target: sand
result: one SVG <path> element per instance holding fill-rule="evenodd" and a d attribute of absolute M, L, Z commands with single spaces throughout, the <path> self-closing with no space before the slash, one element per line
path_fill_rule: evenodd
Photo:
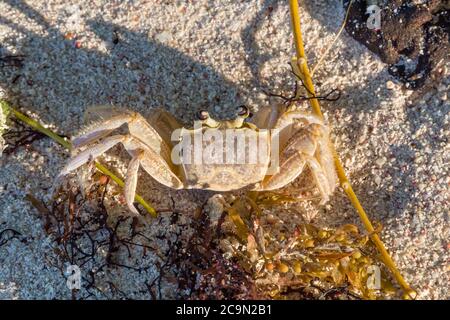
<path fill-rule="evenodd" d="M 0 55 L 25 55 L 22 68 L 6 66 L 0 68 L 0 97 L 8 99 L 32 116 L 61 134 L 72 136 L 83 126 L 83 112 L 91 105 L 113 105 L 134 110 L 146 115 L 155 107 L 164 107 L 188 123 L 196 111 L 207 108 L 215 118 L 230 118 L 238 105 L 245 103 L 254 110 L 273 101 L 263 94 L 263 90 L 274 92 L 290 92 L 292 84 L 288 63 L 293 52 L 287 3 L 280 1 L 130 1 L 76 0 L 24 1 L 7 0 L 0 3 Z M 332 137 L 356 192 L 373 220 L 383 224 L 382 237 L 405 277 L 424 299 L 448 299 L 450 233 L 448 212 L 449 158 L 449 64 L 441 63 L 446 77 L 418 99 L 388 74 L 387 66 L 344 32 L 315 76 L 318 92 L 325 93 L 336 87 L 344 93 L 338 102 L 323 102 L 323 109 L 332 129 Z M 0 158 L 0 231 L 11 228 L 21 235 L 5 232 L 1 239 L 11 239 L 0 247 L 0 299 L 71 299 L 64 275 L 56 264 L 55 241 L 45 232 L 40 213 L 24 198 L 28 193 L 45 202 L 50 202 L 54 180 L 69 155 L 67 151 L 47 138 Z M 307 52 L 312 66 L 332 40 L 345 14 L 339 1 L 301 1 L 301 11 Z M 171 192 L 148 179 L 138 191 L 157 207 L 166 207 L 172 197 L 180 211 L 188 212 L 209 196 L 199 193 Z M 358 216 L 339 188 L 326 206 L 310 208 L 311 213 L 318 213 L 316 220 L 331 226 L 348 222 L 359 223 Z M 148 292 L 136 290 L 143 281 L 125 270 L 108 275 L 134 298 L 149 298 Z M 122 298 L 121 292 L 106 289 L 107 294 L 93 293 L 90 298 Z M 112 156 L 109 165 L 123 169 L 124 164 Z M 157 223 L 174 227 L 169 232 L 183 228 L 168 223 L 167 216 Z M 147 262 L 164 261 L 163 257 L 149 256 Z M 158 271 L 149 270 L 149 279 Z M 161 297 L 170 297 L 169 289 Z"/>

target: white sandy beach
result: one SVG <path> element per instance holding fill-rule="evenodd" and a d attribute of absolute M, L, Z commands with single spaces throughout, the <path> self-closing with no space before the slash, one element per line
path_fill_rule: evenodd
<path fill-rule="evenodd" d="M 134 110 L 148 116 L 155 107 L 163 107 L 184 121 L 192 121 L 196 111 L 207 108 L 214 117 L 222 119 L 232 117 L 238 105 L 245 104 L 256 111 L 259 106 L 275 103 L 261 92 L 291 92 L 293 80 L 289 72 L 288 62 L 294 53 L 287 2 L 272 0 L 240 1 L 188 1 L 138 0 L 133 1 L 81 0 L 18 1 L 0 1 L 0 55 L 25 55 L 23 68 L 0 67 L 0 97 L 11 101 L 25 112 L 59 133 L 71 137 L 82 128 L 84 111 L 91 105 L 111 105 Z M 332 138 L 355 190 L 372 220 L 382 223 L 382 238 L 406 279 L 419 292 L 420 299 L 449 299 L 450 267 L 449 183 L 449 135 L 450 101 L 448 97 L 450 82 L 449 63 L 442 65 L 446 78 L 418 99 L 411 99 L 413 91 L 407 90 L 387 73 L 387 65 L 344 32 L 314 77 L 319 93 L 326 93 L 335 88 L 342 90 L 342 98 L 335 102 L 323 102 L 322 107 L 332 131 Z M 0 158 L 0 231 L 11 228 L 21 233 L 0 247 L 0 299 L 70 299 L 72 294 L 56 264 L 55 242 L 46 234 L 40 214 L 25 198 L 28 193 L 45 202 L 51 201 L 54 180 L 70 154 L 50 139 L 40 139 L 27 148 L 22 148 Z M 311 65 L 315 64 L 340 27 L 345 14 L 340 1 L 306 1 L 300 1 L 306 49 Z M 167 207 L 171 196 L 181 212 L 193 211 L 206 196 L 200 192 L 175 192 L 162 187 L 142 173 L 143 181 L 137 191 L 157 208 Z M 332 226 L 348 223 L 360 224 L 358 216 L 339 187 L 325 207 L 308 207 L 309 213 L 317 213 L 316 221 Z M 148 294 L 134 290 L 143 280 L 123 270 L 108 276 L 125 292 L 133 292 L 132 298 L 148 298 Z M 166 215 L 152 227 L 154 237 L 162 227 L 166 233 L 179 231 L 190 217 L 183 217 L 173 226 Z M 108 165 L 121 171 L 127 165 L 110 155 Z M 107 295 L 94 294 L 91 298 L 122 298 L 119 292 L 109 291 Z M 163 257 L 149 256 L 145 262 L 163 261 Z M 169 288 L 161 297 L 171 297 Z"/>

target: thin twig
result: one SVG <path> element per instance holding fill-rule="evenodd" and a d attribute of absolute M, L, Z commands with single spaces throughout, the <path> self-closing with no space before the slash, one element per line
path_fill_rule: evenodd
<path fill-rule="evenodd" d="M 333 40 L 328 46 L 326 50 L 319 59 L 315 66 L 312 68 L 311 72 L 311 76 L 313 76 L 315 72 L 321 65 L 324 59 L 327 55 L 338 39 L 343 31 L 348 20 L 349 15 L 353 0 L 350 0 L 343 23 L 338 32 Z"/>

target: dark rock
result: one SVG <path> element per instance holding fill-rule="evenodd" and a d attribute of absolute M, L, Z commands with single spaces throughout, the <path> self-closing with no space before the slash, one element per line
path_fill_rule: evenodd
<path fill-rule="evenodd" d="M 382 61 L 390 65 L 389 72 L 395 77 L 404 83 L 408 88 L 415 89 L 423 87 L 429 80 L 430 76 L 443 59 L 449 59 L 450 47 L 450 0 L 432 0 L 426 1 L 422 4 L 415 4 L 411 1 L 399 0 L 384 1 L 379 0 L 378 5 L 381 10 L 381 30 L 372 30 L 368 28 L 366 23 L 369 16 L 366 12 L 368 1 L 362 0 L 355 0 L 352 5 L 346 27 L 346 31 L 354 38 L 380 57 Z M 348 8 L 349 0 L 343 4 Z"/>

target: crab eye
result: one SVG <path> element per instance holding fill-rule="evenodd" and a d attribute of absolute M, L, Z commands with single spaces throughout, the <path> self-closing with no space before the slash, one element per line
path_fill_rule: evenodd
<path fill-rule="evenodd" d="M 205 110 L 200 110 L 197 114 L 197 118 L 202 121 L 207 120 L 209 117 L 209 113 Z"/>
<path fill-rule="evenodd" d="M 244 105 L 238 107 L 238 115 L 244 117 L 248 117 L 250 115 L 250 111 L 249 111 L 248 107 L 247 107 Z"/>

